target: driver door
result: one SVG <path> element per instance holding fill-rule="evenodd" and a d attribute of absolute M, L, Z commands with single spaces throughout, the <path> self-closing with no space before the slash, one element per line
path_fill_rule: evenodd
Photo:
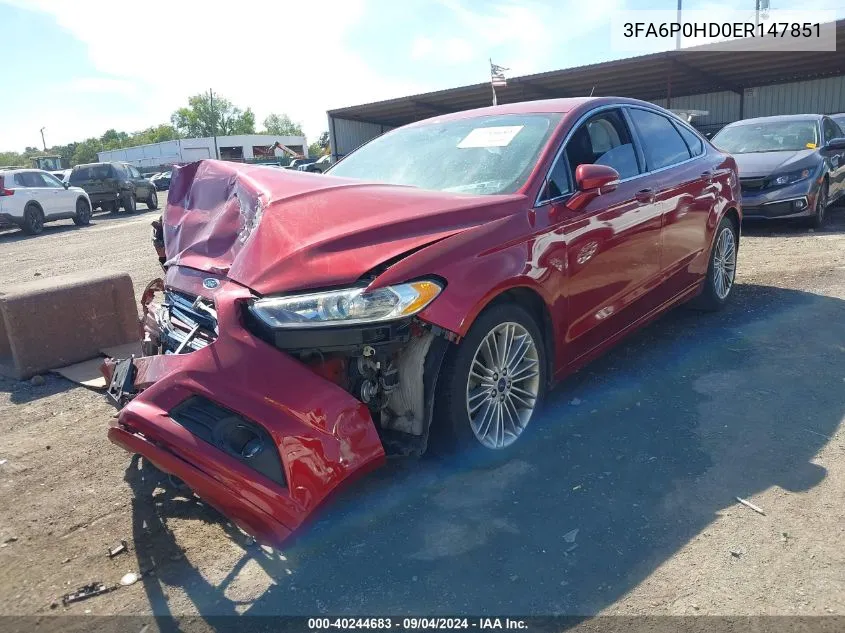
<path fill-rule="evenodd" d="M 649 186 L 649 176 L 642 174 L 643 162 L 631 131 L 627 115 L 619 107 L 601 111 L 583 122 L 570 136 L 549 175 L 550 218 L 554 231 L 566 245 L 566 258 L 561 291 L 565 298 L 565 314 L 560 316 L 559 340 L 567 347 L 562 351 L 569 366 L 588 360 L 592 352 L 598 353 L 610 339 L 626 330 L 659 305 L 654 290 L 660 279 L 661 213 Z M 575 185 L 575 171 L 580 164 L 603 164 L 614 168 L 620 175 L 620 182 L 614 191 L 595 197 L 583 208 L 575 212 L 566 205 Z"/>

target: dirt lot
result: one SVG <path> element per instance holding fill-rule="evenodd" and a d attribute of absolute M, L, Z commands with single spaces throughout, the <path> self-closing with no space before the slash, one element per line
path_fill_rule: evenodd
<path fill-rule="evenodd" d="M 307 533 L 280 553 L 253 546 L 214 512 L 155 476 L 105 440 L 111 410 L 102 396 L 50 375 L 43 387 L 7 380 L 0 382 L 0 546 L 0 612 L 7 614 L 374 614 L 776 614 L 845 614 L 845 430 L 845 212 L 837 210 L 827 231 L 813 233 L 788 225 L 747 229 L 742 242 L 735 301 L 716 316 L 676 310 L 558 388 L 511 460 L 492 469 L 430 461 L 392 463 L 335 501 Z M 18 232 L 0 233 L 0 285 L 70 271 L 108 267 L 130 272 L 138 291 L 158 270 L 148 237 L 152 211 L 129 217 L 96 215 L 91 227 L 76 228 L 69 221 L 48 226 L 42 236 L 28 239 Z M 94 580 L 114 583 L 127 571 L 154 570 L 136 585 L 64 609 L 50 605 L 64 593 Z M 125 538 L 131 552 L 109 561 L 105 549 Z M 735 502 L 738 495 L 764 509 L 765 516 Z"/>

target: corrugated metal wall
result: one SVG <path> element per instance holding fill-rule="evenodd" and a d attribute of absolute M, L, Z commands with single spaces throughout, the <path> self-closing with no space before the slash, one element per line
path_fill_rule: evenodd
<path fill-rule="evenodd" d="M 361 145 L 391 129 L 393 127 L 352 120 L 329 117 L 330 150 L 335 160 L 341 158 Z"/>
<path fill-rule="evenodd" d="M 732 91 L 718 92 L 671 98 L 671 108 L 675 110 L 682 110 L 686 109 L 708 111 L 708 115 L 695 118 L 693 122 L 697 127 L 707 128 L 720 126 L 738 120 L 740 111 L 740 96 Z M 652 102 L 662 107 L 666 107 L 666 98 Z"/>
<path fill-rule="evenodd" d="M 835 77 L 754 88 L 745 98 L 745 118 L 784 114 L 814 113 L 831 114 L 845 111 L 845 76 Z"/>
<path fill-rule="evenodd" d="M 828 114 L 845 112 L 845 76 L 834 77 L 746 89 L 744 100 L 744 118 L 785 114 L 819 113 Z M 709 115 L 693 119 L 693 125 L 705 132 L 715 132 L 723 126 L 740 119 L 740 95 L 729 91 L 671 98 L 671 108 L 675 110 L 689 109 L 709 111 Z M 332 154 L 337 158 L 349 153 L 365 142 L 392 128 L 375 124 L 328 117 Z M 666 107 L 666 99 L 653 101 L 662 107 Z"/>

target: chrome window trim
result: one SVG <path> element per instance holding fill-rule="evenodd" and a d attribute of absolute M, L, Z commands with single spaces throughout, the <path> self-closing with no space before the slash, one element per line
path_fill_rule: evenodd
<path fill-rule="evenodd" d="M 588 111 L 579 118 L 564 138 L 552 162 L 543 179 L 543 184 L 547 183 L 550 175 L 571 137 L 578 128 L 590 117 L 603 111 L 614 109 L 619 109 L 623 111 L 623 117 L 630 129 L 633 122 L 628 120 L 626 109 L 641 109 L 668 118 L 666 114 L 653 107 L 636 104 L 619 103 L 598 106 Z M 702 153 L 683 161 L 657 169 L 641 173 L 635 176 L 618 180 L 617 184 L 626 183 L 643 177 L 670 169 L 701 159 L 709 154 L 708 145 L 705 141 Z M 540 200 L 545 186 L 543 186 L 535 199 L 534 209 L 573 196 L 575 191 L 546 200 Z M 677 117 L 673 117 L 670 122 L 678 121 L 692 131 L 701 139 L 701 134 Z M 634 141 L 633 136 L 638 135 L 635 130 L 629 129 Z"/>

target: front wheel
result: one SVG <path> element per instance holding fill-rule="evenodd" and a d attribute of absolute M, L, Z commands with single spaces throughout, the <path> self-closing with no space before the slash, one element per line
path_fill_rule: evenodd
<path fill-rule="evenodd" d="M 828 197 L 827 184 L 823 183 L 819 191 L 816 200 L 816 206 L 814 215 L 811 217 L 809 223 L 812 228 L 817 229 L 823 228 L 827 219 L 826 214 L 828 203 Z"/>
<path fill-rule="evenodd" d="M 724 217 L 717 228 L 716 237 L 710 258 L 707 274 L 701 294 L 696 298 L 692 305 L 696 308 L 708 311 L 715 311 L 721 309 L 727 302 L 733 289 L 735 278 L 737 258 L 738 238 L 736 227 L 730 218 Z"/>
<path fill-rule="evenodd" d="M 435 409 L 435 419 L 440 428 L 435 428 L 434 442 L 452 448 L 501 450 L 509 447 L 520 438 L 544 398 L 546 378 L 545 352 L 539 328 L 531 314 L 519 305 L 509 303 L 496 305 L 483 312 L 462 342 L 447 355 L 439 381 Z"/>
<path fill-rule="evenodd" d="M 136 200 L 134 194 L 127 197 L 123 205 L 124 208 L 127 213 L 135 213 L 136 209 Z"/>
<path fill-rule="evenodd" d="M 154 210 L 158 208 L 158 204 L 157 195 L 155 188 L 152 188 L 148 199 L 146 203 L 148 208 L 149 209 Z"/>

